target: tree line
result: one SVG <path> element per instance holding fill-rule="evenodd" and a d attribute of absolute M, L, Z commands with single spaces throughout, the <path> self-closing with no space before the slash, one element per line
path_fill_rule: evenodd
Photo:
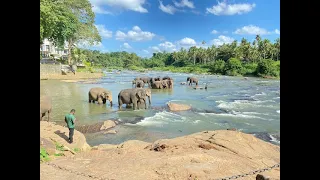
<path fill-rule="evenodd" d="M 128 69 L 132 70 L 145 71 L 146 69 L 161 70 L 166 70 L 174 72 L 200 73 L 219 74 L 236 76 L 237 75 L 246 75 L 261 76 L 280 77 L 280 38 L 276 39 L 274 43 L 272 43 L 267 39 L 262 39 L 258 34 L 252 44 L 243 38 L 240 43 L 234 41 L 229 44 L 224 44 L 220 46 L 212 46 L 207 48 L 194 46 L 188 49 L 181 48 L 180 51 L 174 52 L 161 52 L 153 53 L 152 57 L 148 58 L 142 58 L 134 53 L 129 53 L 124 51 L 118 52 L 102 53 L 96 50 L 80 49 L 75 49 L 76 57 L 81 57 L 83 59 L 73 58 L 77 60 L 90 62 L 91 65 L 109 68 Z"/>

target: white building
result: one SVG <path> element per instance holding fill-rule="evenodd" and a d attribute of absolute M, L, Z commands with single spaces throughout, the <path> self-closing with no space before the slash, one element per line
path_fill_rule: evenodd
<path fill-rule="evenodd" d="M 55 46 L 54 45 L 54 44 L 47 39 L 44 39 L 43 43 L 44 44 L 40 45 L 40 53 L 42 56 L 43 57 L 50 57 L 50 55 L 54 55 L 56 57 L 63 57 L 68 55 L 68 43 L 65 43 L 64 47 L 63 48 L 59 48 Z"/>

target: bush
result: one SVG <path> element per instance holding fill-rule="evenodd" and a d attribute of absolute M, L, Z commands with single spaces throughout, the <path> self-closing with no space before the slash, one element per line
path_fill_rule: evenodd
<path fill-rule="evenodd" d="M 226 62 L 222 60 L 218 60 L 214 62 L 210 67 L 210 72 L 216 74 L 224 74 L 225 63 Z"/>
<path fill-rule="evenodd" d="M 225 69 L 224 70 L 227 76 L 228 75 L 233 76 L 242 75 L 243 71 L 243 68 L 240 60 L 235 58 L 230 58 L 225 65 Z"/>
<path fill-rule="evenodd" d="M 269 76 L 276 77 L 280 76 L 280 61 L 274 61 L 270 59 L 264 59 L 259 62 L 257 68 L 257 75 L 262 77 Z"/>
<path fill-rule="evenodd" d="M 255 75 L 257 71 L 257 68 L 258 64 L 256 63 L 244 63 L 243 65 L 243 69 L 242 74 L 245 75 Z"/>

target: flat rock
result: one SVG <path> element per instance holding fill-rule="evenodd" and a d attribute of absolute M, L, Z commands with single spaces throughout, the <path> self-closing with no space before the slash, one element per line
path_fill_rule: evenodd
<path fill-rule="evenodd" d="M 191 108 L 191 106 L 183 104 L 169 103 L 167 103 L 168 107 L 169 107 L 170 111 L 183 111 L 190 110 Z"/>

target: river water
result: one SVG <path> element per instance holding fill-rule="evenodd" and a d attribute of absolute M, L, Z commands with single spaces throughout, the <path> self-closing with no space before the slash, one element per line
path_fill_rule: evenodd
<path fill-rule="evenodd" d="M 127 71 L 124 71 L 119 74 L 111 72 L 104 72 L 106 76 L 93 83 L 73 82 L 64 82 L 57 80 L 40 81 L 40 95 L 51 95 L 53 102 L 52 120 L 60 123 L 64 121 L 64 115 L 72 109 L 76 109 L 77 125 L 92 124 L 110 119 L 117 120 L 121 122 L 116 128 L 118 134 L 89 133 L 85 135 L 89 144 L 93 146 L 99 144 L 116 144 L 133 139 L 151 142 L 158 139 L 169 138 L 186 135 L 205 130 L 216 130 L 221 129 L 236 128 L 242 132 L 251 133 L 264 140 L 269 141 L 275 144 L 280 144 L 280 80 L 271 80 L 249 77 L 247 80 L 242 77 L 235 77 L 211 75 L 196 75 L 180 73 L 158 72 L 139 73 Z M 132 87 L 131 81 L 137 76 L 164 76 L 167 75 L 174 78 L 174 86 L 172 90 L 152 90 L 152 106 L 146 110 L 126 110 L 118 111 L 118 105 L 117 96 L 120 90 Z M 113 102 L 114 106 L 111 108 L 108 101 L 106 105 L 101 105 L 88 103 L 88 90 L 93 87 L 102 87 L 110 90 L 113 94 Z M 192 110 L 188 111 L 172 113 L 167 110 L 166 105 L 167 102 L 173 102 L 187 104 L 192 106 Z M 186 85 L 180 85 L 180 82 L 185 82 L 188 76 L 196 76 L 199 80 L 199 86 L 204 86 L 203 83 L 208 83 L 208 90 L 194 89 Z"/>

